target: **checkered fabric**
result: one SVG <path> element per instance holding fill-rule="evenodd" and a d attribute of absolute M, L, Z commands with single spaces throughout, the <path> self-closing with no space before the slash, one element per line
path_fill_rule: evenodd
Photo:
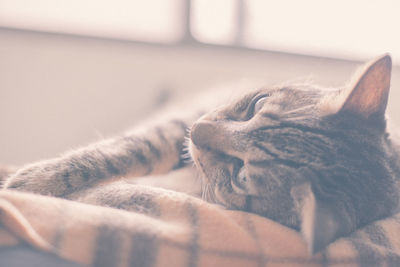
<path fill-rule="evenodd" d="M 85 266 L 116 266 L 120 267 L 137 266 L 143 267 L 152 266 L 200 267 L 211 266 L 347 266 L 400 266 L 400 214 L 371 224 L 354 233 L 350 237 L 339 239 L 323 251 L 315 255 L 309 255 L 306 245 L 299 233 L 260 216 L 239 211 L 231 211 L 184 194 L 172 194 L 167 190 L 160 189 L 160 195 L 154 200 L 152 212 L 145 214 L 107 207 L 91 205 L 68 200 L 8 190 L 0 191 L 0 246 L 15 246 L 22 243 L 27 243 L 38 249 L 54 253 L 65 259 L 79 263 Z"/>

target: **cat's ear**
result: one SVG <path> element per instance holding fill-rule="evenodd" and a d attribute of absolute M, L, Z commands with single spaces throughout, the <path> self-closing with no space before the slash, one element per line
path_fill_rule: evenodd
<path fill-rule="evenodd" d="M 392 61 L 390 55 L 387 54 L 370 62 L 362 73 L 356 77 L 355 81 L 349 89 L 348 95 L 339 111 L 339 113 L 353 114 L 368 120 L 380 120 L 384 119 L 384 115 L 388 100 L 392 65 Z"/>
<path fill-rule="evenodd" d="M 337 239 L 348 234 L 352 231 L 352 225 L 347 215 L 343 209 L 339 209 L 336 207 L 334 202 L 329 202 L 318 200 L 313 192 L 310 184 L 301 184 L 303 185 L 296 186 L 291 190 L 291 194 L 300 217 L 301 223 L 301 233 L 307 244 L 310 254 L 314 254 L 325 248 L 331 243 Z"/>

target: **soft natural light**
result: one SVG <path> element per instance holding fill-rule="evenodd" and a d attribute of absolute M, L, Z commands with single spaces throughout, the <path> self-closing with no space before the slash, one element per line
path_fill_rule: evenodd
<path fill-rule="evenodd" d="M 172 42 L 179 41 L 183 34 L 184 26 L 182 10 L 183 0 L 115 0 L 113 1 L 107 0 L 0 0 L 0 27 L 7 27 L 63 33 L 69 33 L 83 35 L 136 40 L 152 42 Z"/>
<path fill-rule="evenodd" d="M 190 14 L 186 14 L 185 6 L 188 0 L 36 0 L 0 0 L 0 27 L 19 28 L 23 29 L 94 36 L 150 42 L 170 43 L 182 40 L 188 26 L 195 40 L 206 43 L 225 45 L 233 45 L 266 50 L 286 52 L 309 55 L 363 60 L 387 52 L 391 53 L 396 64 L 400 64 L 400 37 L 398 31 L 400 24 L 400 0 L 394 0 L 339 0 L 331 1 L 309 0 L 191 0 Z M 190 26 L 186 24 L 186 15 L 190 15 Z"/>
<path fill-rule="evenodd" d="M 228 44 L 268 50 L 319 56 L 364 60 L 386 52 L 391 52 L 395 62 L 400 62 L 400 37 L 398 33 L 398 27 L 400 27 L 400 0 L 373 0 L 369 1 L 357 0 L 350 1 L 346 0 L 326 1 L 314 0 L 282 0 L 278 1 L 258 0 L 244 0 L 243 17 L 239 19 L 237 9 L 239 0 L 221 0 L 217 1 L 207 0 L 194 0 L 192 7 L 192 33 L 195 38 L 203 42 L 218 44 Z M 239 20 L 243 21 L 241 38 L 236 39 Z M 238 39 L 240 43 L 236 43 Z"/>
<path fill-rule="evenodd" d="M 191 0 L 191 31 L 194 37 L 201 42 L 223 44 L 229 44 L 234 41 L 237 23 L 236 24 L 237 5 L 237 1 L 231 0 Z"/>
<path fill-rule="evenodd" d="M 369 1 L 357 0 L 350 1 L 346 0 L 325 1 L 315 0 L 304 0 L 298 1 L 284 0 L 276 1 L 254 0 L 247 0 L 246 29 L 244 39 L 245 45 L 249 47 L 321 56 L 339 57 L 353 59 L 362 59 L 375 56 L 385 52 L 390 52 L 396 61 L 400 60 L 400 38 L 399 34 L 400 20 L 400 0 L 373 0 Z"/>

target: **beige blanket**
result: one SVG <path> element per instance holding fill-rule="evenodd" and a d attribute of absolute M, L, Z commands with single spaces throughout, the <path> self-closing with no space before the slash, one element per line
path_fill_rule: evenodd
<path fill-rule="evenodd" d="M 308 255 L 305 243 L 298 233 L 263 217 L 239 211 L 230 211 L 193 197 L 184 195 L 178 197 L 161 188 L 159 196 L 152 204 L 149 215 L 112 208 L 90 205 L 67 200 L 7 190 L 0 191 L 0 246 L 13 246 L 20 243 L 28 243 L 36 248 L 57 254 L 63 258 L 88 266 L 174 266 L 178 267 L 183 266 L 314 266 L 400 266 L 400 214 L 390 218 L 376 222 L 355 233 L 350 237 L 341 239 L 332 244 L 324 251 L 312 256 Z"/>

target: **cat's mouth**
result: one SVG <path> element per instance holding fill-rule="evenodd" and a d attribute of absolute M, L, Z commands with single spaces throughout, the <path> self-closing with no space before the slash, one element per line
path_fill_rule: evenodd
<path fill-rule="evenodd" d="M 244 164 L 243 160 L 233 156 L 225 154 L 221 152 L 209 149 L 205 150 L 203 149 L 199 150 L 191 141 L 189 147 L 191 156 L 196 166 L 202 173 L 203 181 L 210 184 L 215 185 L 222 182 L 229 186 L 231 186 L 234 191 L 238 193 L 245 193 L 245 187 L 240 182 L 238 175 L 243 168 Z M 215 176 L 215 169 L 226 170 L 225 175 Z"/>
<path fill-rule="evenodd" d="M 247 183 L 246 177 L 240 177 L 243 175 L 241 175 L 244 170 L 244 163 L 242 160 L 238 159 L 236 159 L 231 176 L 230 182 L 231 182 L 232 189 L 237 193 L 242 194 L 246 194 L 248 193 L 246 189 L 246 181 Z"/>

